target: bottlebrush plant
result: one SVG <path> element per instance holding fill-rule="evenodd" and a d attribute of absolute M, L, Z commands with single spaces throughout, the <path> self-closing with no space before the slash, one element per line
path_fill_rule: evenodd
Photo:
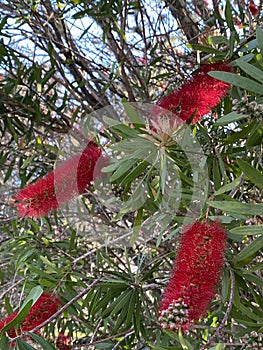
<path fill-rule="evenodd" d="M 0 349 L 27 350 L 34 348 L 52 349 L 159 350 L 219 350 L 263 349 L 262 327 L 263 301 L 262 289 L 263 209 L 263 156 L 263 58 L 262 1 L 161 1 L 157 0 L 111 1 L 9 1 L 0 0 L 1 15 L 0 24 L 0 185 L 0 316 L 1 324 Z M 35 287 L 52 291 L 48 304 L 35 310 L 35 316 L 28 319 L 31 302 L 22 305 L 16 317 L 21 295 L 29 294 Z M 30 328 L 41 320 L 45 310 L 52 308 L 53 297 L 63 304 L 43 327 Z M 71 154 L 75 146 L 81 151 L 50 172 L 50 168 L 61 152 L 61 147 Z M 102 151 L 109 161 L 103 170 L 102 181 L 95 181 Z M 95 140 L 79 149 L 84 135 L 91 135 Z M 29 300 L 37 300 L 38 292 Z"/>

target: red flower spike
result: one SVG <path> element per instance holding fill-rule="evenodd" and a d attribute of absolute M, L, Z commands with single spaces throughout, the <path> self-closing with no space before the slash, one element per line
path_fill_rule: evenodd
<path fill-rule="evenodd" d="M 255 16 L 259 13 L 259 8 L 255 5 L 253 1 L 250 1 L 250 2 L 248 7 L 252 15 Z"/>
<path fill-rule="evenodd" d="M 83 193 L 87 186 L 89 186 L 93 178 L 94 169 L 97 161 L 101 155 L 101 150 L 92 140 L 83 151 L 73 156 L 59 166 L 52 172 L 48 174 L 44 177 L 39 179 L 34 183 L 27 186 L 19 191 L 14 197 L 14 199 L 20 202 L 15 204 L 19 214 L 22 217 L 41 217 L 47 215 L 52 210 L 57 210 L 62 205 L 66 203 L 79 194 Z"/>
<path fill-rule="evenodd" d="M 193 74 L 192 78 L 182 85 L 179 89 L 164 97 L 158 102 L 157 106 L 161 107 L 170 111 L 185 122 L 193 116 L 192 124 L 199 120 L 220 102 L 223 97 L 225 97 L 231 85 L 222 81 L 215 79 L 207 74 L 209 72 L 214 70 L 230 72 L 231 68 L 227 63 L 220 63 L 206 64 L 201 66 L 197 73 Z"/>
<path fill-rule="evenodd" d="M 58 336 L 56 343 L 57 349 L 60 350 L 70 350 L 71 348 L 71 346 L 69 344 L 71 340 L 70 336 L 65 335 L 64 333 L 60 333 Z"/>
<path fill-rule="evenodd" d="M 193 321 L 197 320 L 204 316 L 215 294 L 215 288 L 219 280 L 224 260 L 224 252 L 226 245 L 226 233 L 223 227 L 216 222 L 208 224 L 206 223 L 197 222 L 185 228 L 179 245 L 176 259 L 170 280 L 163 294 L 159 309 L 159 319 L 163 328 L 167 328 L 173 330 L 180 328 L 184 331 L 188 329 Z"/>
<path fill-rule="evenodd" d="M 38 326 L 42 323 L 48 319 L 57 311 L 61 304 L 59 300 L 56 296 L 52 296 L 48 293 L 43 293 L 31 308 L 29 312 L 23 321 L 19 328 L 17 332 L 16 332 L 15 328 L 11 328 L 8 332 L 8 335 L 12 338 L 16 337 L 18 332 L 19 335 L 24 331 L 29 331 Z M 14 313 L 0 320 L 0 331 L 7 324 L 11 322 L 17 315 L 19 311 L 15 311 Z"/>

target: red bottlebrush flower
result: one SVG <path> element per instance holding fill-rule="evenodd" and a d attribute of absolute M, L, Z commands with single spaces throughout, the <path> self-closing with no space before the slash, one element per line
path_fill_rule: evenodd
<path fill-rule="evenodd" d="M 191 79 L 184 84 L 177 90 L 173 92 L 169 95 L 164 97 L 158 102 L 157 106 L 164 108 L 172 112 L 184 121 L 190 119 L 195 113 L 192 123 L 194 123 L 199 120 L 212 109 L 211 108 L 215 107 L 226 94 L 231 86 L 227 83 L 210 77 L 207 73 L 214 70 L 231 72 L 231 67 L 225 63 L 220 63 L 206 64 L 200 67 L 199 71 L 193 75 Z"/>
<path fill-rule="evenodd" d="M 167 328 L 173 330 L 180 328 L 185 331 L 189 328 L 192 322 L 197 320 L 204 316 L 207 309 L 215 294 L 215 288 L 219 280 L 224 260 L 224 252 L 226 245 L 226 233 L 223 227 L 216 222 L 208 224 L 206 223 L 197 222 L 185 228 L 179 245 L 176 259 L 170 280 L 163 294 L 159 309 L 159 319 L 163 328 Z"/>
<path fill-rule="evenodd" d="M 17 332 L 16 332 L 15 328 L 12 328 L 8 331 L 8 335 L 12 338 L 16 337 L 17 333 L 20 334 L 24 331 L 29 331 L 38 326 L 42 323 L 48 319 L 57 311 L 60 306 L 60 302 L 56 296 L 52 296 L 48 293 L 43 293 L 31 308 L 29 312 L 23 321 L 19 328 Z M 0 320 L 0 330 L 2 330 L 4 326 L 12 321 L 17 315 L 19 311 L 15 311 L 14 313 Z"/>
<path fill-rule="evenodd" d="M 27 186 L 19 191 L 14 197 L 14 199 L 20 202 L 15 204 L 17 208 L 18 212 L 21 217 L 39 217 L 47 215 L 52 210 L 57 210 L 62 205 L 66 203 L 77 195 L 83 193 L 86 187 L 90 184 L 93 179 L 93 173 L 97 161 L 101 155 L 101 149 L 92 141 L 90 141 L 82 153 L 76 154 L 56 168 L 54 171 L 39 179 L 34 183 Z"/>
<path fill-rule="evenodd" d="M 259 10 L 259 8 L 255 5 L 253 1 L 250 1 L 250 2 L 248 6 L 249 9 L 252 15 L 255 16 L 258 14 Z"/>
<path fill-rule="evenodd" d="M 71 348 L 71 346 L 69 344 L 71 339 L 70 336 L 65 335 L 64 333 L 60 333 L 58 336 L 56 343 L 57 349 L 60 350 L 70 350 Z"/>

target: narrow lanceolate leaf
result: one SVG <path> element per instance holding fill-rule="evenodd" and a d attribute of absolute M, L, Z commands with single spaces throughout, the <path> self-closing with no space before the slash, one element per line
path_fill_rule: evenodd
<path fill-rule="evenodd" d="M 240 182 L 240 178 L 235 179 L 233 182 L 232 182 L 225 185 L 219 188 L 214 194 L 216 196 L 220 195 L 229 191 L 230 191 L 238 186 L 239 186 Z"/>
<path fill-rule="evenodd" d="M 246 118 L 246 116 L 242 114 L 239 114 L 235 112 L 228 113 L 230 114 L 225 115 L 217 120 L 216 119 L 215 125 L 227 125 L 227 124 L 235 122 L 240 120 Z"/>
<path fill-rule="evenodd" d="M 208 201 L 207 204 L 212 207 L 222 210 L 222 211 L 236 213 L 246 215 L 263 215 L 263 204 L 261 203 L 255 204 L 238 202 L 236 201 Z"/>
<path fill-rule="evenodd" d="M 260 189 L 263 190 L 263 174 L 258 170 L 253 167 L 248 163 L 245 161 L 241 159 L 238 159 L 237 162 L 239 166 L 241 169 L 250 180 L 252 182 Z"/>
<path fill-rule="evenodd" d="M 56 348 L 51 344 L 42 338 L 38 335 L 33 333 L 29 333 L 32 339 L 34 339 L 37 343 L 41 345 L 42 349 L 49 350 L 56 350 Z"/>
<path fill-rule="evenodd" d="M 249 226 L 236 227 L 232 229 L 229 231 L 231 234 L 243 236 L 246 235 L 263 235 L 263 225 L 257 225 L 253 226 L 251 225 L 247 225 Z"/>
<path fill-rule="evenodd" d="M 253 65 L 243 61 L 237 61 L 238 66 L 246 73 L 251 77 L 260 82 L 261 84 L 263 81 L 263 71 L 260 69 L 254 66 Z"/>
<path fill-rule="evenodd" d="M 136 108 L 134 108 L 133 104 L 132 104 L 129 102 L 123 102 L 123 106 L 126 112 L 129 119 L 134 125 L 139 124 L 137 125 L 142 125 L 146 124 L 144 122 L 138 113 L 137 114 Z"/>
<path fill-rule="evenodd" d="M 256 31 L 256 36 L 258 44 L 258 46 L 260 49 L 262 55 L 263 57 L 263 30 L 259 27 L 261 26 L 257 26 Z"/>
<path fill-rule="evenodd" d="M 28 302 L 32 300 L 33 305 L 36 302 L 43 292 L 43 289 L 39 286 L 37 286 L 35 287 L 31 290 L 29 294 L 20 308 L 20 310 L 24 308 Z"/>
<path fill-rule="evenodd" d="M 17 346 L 19 350 L 35 350 L 37 349 L 33 347 L 29 344 L 23 341 L 22 341 L 19 337 L 16 341 Z"/>
<path fill-rule="evenodd" d="M 239 268 L 249 263 L 259 254 L 263 247 L 263 235 L 261 235 L 251 243 L 247 246 L 240 252 L 234 257 L 233 262 L 235 267 L 238 268 Z"/>
<path fill-rule="evenodd" d="M 182 332 L 180 328 L 178 333 L 179 337 L 179 341 L 181 345 L 183 350 L 194 350 L 193 346 L 188 342 L 186 338 L 184 338 Z"/>
<path fill-rule="evenodd" d="M 207 73 L 212 77 L 221 80 L 225 82 L 242 88 L 255 93 L 258 94 L 263 95 L 263 85 L 256 82 L 248 78 L 232 73 L 217 71 Z"/>

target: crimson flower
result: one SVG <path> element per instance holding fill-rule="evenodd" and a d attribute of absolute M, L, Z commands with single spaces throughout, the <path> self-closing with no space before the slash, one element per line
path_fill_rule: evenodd
<path fill-rule="evenodd" d="M 253 1 L 250 1 L 249 5 L 248 7 L 252 15 L 255 16 L 258 14 L 259 10 L 259 8 L 255 5 Z"/>
<path fill-rule="evenodd" d="M 65 335 L 64 333 L 60 333 L 58 336 L 56 343 L 57 349 L 60 350 L 70 350 L 71 348 L 69 344 L 71 339 L 70 336 Z"/>
<path fill-rule="evenodd" d="M 177 90 L 162 98 L 156 105 L 168 110 L 184 121 L 188 121 L 193 116 L 192 124 L 199 120 L 220 102 L 221 99 L 226 96 L 227 93 L 231 86 L 229 84 L 211 77 L 207 73 L 214 70 L 230 72 L 231 68 L 228 64 L 220 62 L 221 63 L 206 64 L 202 65 L 197 73 L 193 74 L 191 78 Z"/>
<path fill-rule="evenodd" d="M 192 225 L 186 226 L 183 232 L 178 249 L 177 255 L 173 270 L 169 281 L 163 294 L 159 309 L 159 320 L 163 328 L 167 328 L 173 330 L 180 328 L 184 331 L 190 327 L 192 322 L 197 320 L 204 316 L 211 302 L 215 295 L 215 288 L 218 283 L 224 261 L 224 252 L 226 245 L 226 236 L 225 229 L 216 222 L 212 223 L 206 223 L 196 222 Z"/>
<path fill-rule="evenodd" d="M 43 293 L 31 308 L 29 312 L 25 318 L 17 331 L 13 327 L 8 331 L 8 335 L 12 338 L 16 337 L 17 334 L 21 334 L 24 331 L 29 331 L 38 326 L 42 323 L 48 319 L 57 311 L 61 304 L 59 300 L 56 296 L 52 296 L 48 293 Z M 0 320 L 0 330 L 1 330 L 17 316 L 18 312 L 19 311 L 15 311 L 15 312 L 8 316 Z"/>
<path fill-rule="evenodd" d="M 39 217 L 47 215 L 52 210 L 57 210 L 62 205 L 66 203 L 79 194 L 83 193 L 87 186 L 89 186 L 93 179 L 95 166 L 97 161 L 101 155 L 101 149 L 92 141 L 90 141 L 82 153 L 76 154 L 56 168 L 55 170 L 49 173 L 44 177 L 39 179 L 34 183 L 27 186 L 19 191 L 13 198 L 18 201 L 15 205 L 21 217 Z"/>

